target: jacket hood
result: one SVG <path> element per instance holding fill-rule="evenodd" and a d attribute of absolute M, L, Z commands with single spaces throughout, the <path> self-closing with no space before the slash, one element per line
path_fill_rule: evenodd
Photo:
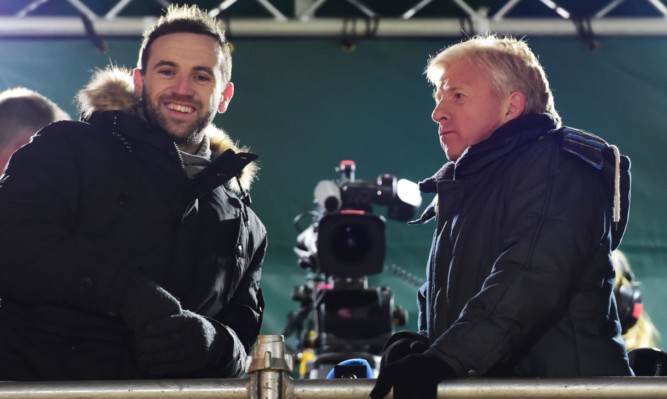
<path fill-rule="evenodd" d="M 96 71 L 87 86 L 78 92 L 76 98 L 82 119 L 86 119 L 91 116 L 93 112 L 114 111 L 130 111 L 135 107 L 139 105 L 140 99 L 135 97 L 132 71 L 128 69 L 114 66 L 110 66 L 105 69 Z M 249 148 L 241 146 L 232 140 L 226 132 L 210 123 L 204 130 L 209 139 L 212 152 L 220 154 L 229 149 L 235 152 L 248 152 Z M 229 182 L 229 188 L 238 193 L 242 189 L 247 191 L 256 177 L 259 168 L 255 161 L 243 168 L 239 179 L 241 188 L 235 178 Z"/>

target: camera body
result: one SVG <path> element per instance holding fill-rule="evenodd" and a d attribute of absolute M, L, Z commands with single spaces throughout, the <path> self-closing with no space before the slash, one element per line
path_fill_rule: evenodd
<path fill-rule="evenodd" d="M 340 174 L 339 180 L 323 180 L 317 184 L 314 194 L 315 210 L 312 223 L 298 235 L 295 250 L 301 266 L 311 271 L 309 283 L 295 288 L 293 298 L 301 303 L 301 309 L 290 314 L 284 336 L 297 331 L 298 349 L 313 348 L 319 354 L 309 362 L 307 377 L 312 378 L 327 374 L 338 362 L 354 357 L 367 360 L 373 369 L 377 366 L 384 343 L 394 330 L 395 320 L 405 320 L 407 316 L 403 310 L 394 306 L 393 292 L 387 287 L 369 287 L 367 277 L 383 271 L 386 247 L 385 218 L 373 213 L 373 205 L 386 206 L 389 219 L 409 221 L 422 203 L 417 184 L 386 174 L 381 175 L 374 181 L 355 180 L 355 165 L 353 161 L 342 161 L 337 170 Z"/>
<path fill-rule="evenodd" d="M 341 174 L 339 180 L 323 180 L 318 183 L 314 192 L 314 199 L 316 210 L 313 223 L 297 237 L 297 246 L 294 250 L 300 258 L 299 262 L 302 267 L 334 277 L 361 277 L 380 273 L 383 268 L 386 247 L 385 232 L 385 219 L 373 213 L 373 204 L 387 207 L 387 217 L 394 220 L 407 221 L 414 217 L 415 212 L 421 204 L 421 195 L 416 184 L 404 179 L 398 180 L 394 175 L 382 174 L 375 181 L 355 180 L 355 162 L 344 159 L 336 170 Z"/>

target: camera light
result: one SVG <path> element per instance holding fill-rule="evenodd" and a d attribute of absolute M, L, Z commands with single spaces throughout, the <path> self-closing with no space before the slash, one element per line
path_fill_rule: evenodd
<path fill-rule="evenodd" d="M 400 179 L 397 183 L 397 197 L 403 202 L 417 208 L 421 205 L 422 200 L 418 185 L 410 180 L 404 179 Z"/>

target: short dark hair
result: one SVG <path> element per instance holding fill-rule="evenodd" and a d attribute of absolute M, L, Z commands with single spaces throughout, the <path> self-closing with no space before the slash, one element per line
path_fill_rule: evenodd
<path fill-rule="evenodd" d="M 218 21 L 208 16 L 205 12 L 194 5 L 190 6 L 183 5 L 183 6 L 170 5 L 167 9 L 166 14 L 162 16 L 149 28 L 144 32 L 142 44 L 139 53 L 138 66 L 141 70 L 143 74 L 146 69 L 152 43 L 161 36 L 173 33 L 192 33 L 206 35 L 215 39 L 221 47 L 223 56 L 222 71 L 223 86 L 231 81 L 231 71 L 232 65 L 230 48 L 225 36 L 225 32 Z"/>

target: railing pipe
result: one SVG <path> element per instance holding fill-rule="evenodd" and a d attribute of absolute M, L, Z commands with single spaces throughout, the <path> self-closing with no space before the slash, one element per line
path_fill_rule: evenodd
<path fill-rule="evenodd" d="M 437 399 L 555 399 L 622 399 L 667 398 L 667 377 L 601 377 L 584 379 L 466 379 L 443 382 L 438 387 Z M 289 399 L 367 399 L 376 380 L 370 379 L 344 380 L 345 379 L 315 380 L 294 380 L 294 396 Z M 393 398 L 391 392 L 386 398 Z"/>
<path fill-rule="evenodd" d="M 160 380 L 96 381 L 48 382 L 0 382 L 0 399 L 159 399 L 248 399 L 248 379 L 201 379 L 199 380 Z"/>
<path fill-rule="evenodd" d="M 438 399 L 524 399 L 554 399 L 644 399 L 667 398 L 667 377 L 602 377 L 585 379 L 468 379 L 442 382 L 438 388 Z M 249 387 L 250 379 L 203 379 L 199 380 L 170 380 L 58 382 L 0 382 L 0 399 L 184 399 L 248 399 L 252 397 Z M 270 385 L 271 391 L 285 396 L 275 396 L 286 399 L 366 399 L 375 383 L 374 379 L 358 379 L 354 380 L 340 379 L 325 380 L 321 379 L 287 379 L 287 385 L 279 389 L 274 377 L 261 380 Z M 386 398 L 392 398 L 391 392 Z"/>
<path fill-rule="evenodd" d="M 99 381 L 43 382 L 0 382 L 0 399 L 211 399 L 367 399 L 375 383 L 375 379 L 292 379 L 293 358 L 285 353 L 284 338 L 279 335 L 260 335 L 253 354 L 246 362 L 249 378 L 239 379 L 154 380 Z M 598 377 L 581 379 L 497 379 L 473 378 L 447 381 L 439 384 L 437 398 L 442 399 L 548 399 L 556 398 L 567 399 L 644 399 L 667 398 L 667 377 Z M 394 399 L 391 392 L 386 399 Z"/>

